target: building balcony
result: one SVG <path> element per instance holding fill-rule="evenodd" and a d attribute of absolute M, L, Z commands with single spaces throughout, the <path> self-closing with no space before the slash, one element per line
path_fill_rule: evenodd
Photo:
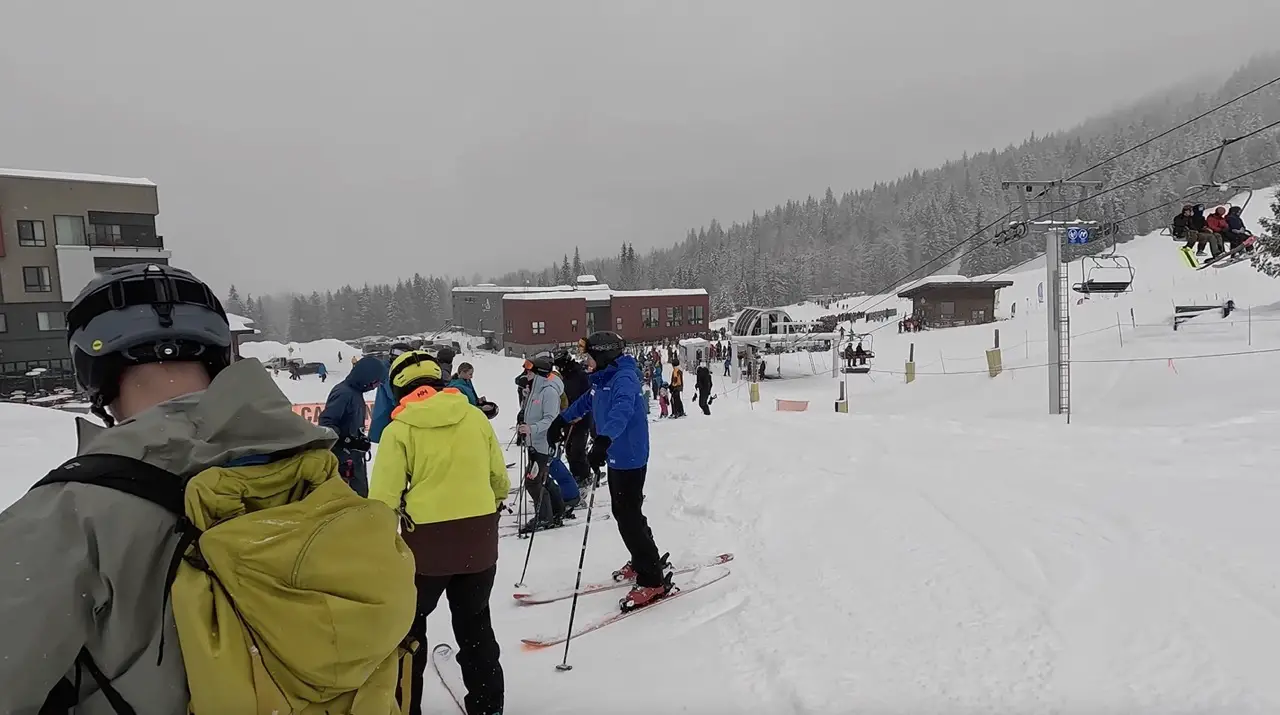
<path fill-rule="evenodd" d="M 163 236 L 151 235 L 128 237 L 90 234 L 86 238 L 87 245 L 96 248 L 108 248 L 158 250 L 164 250 Z"/>
<path fill-rule="evenodd" d="M 154 246 L 128 245 L 121 242 L 102 241 L 93 236 L 89 236 L 85 245 L 56 245 L 58 280 L 63 301 L 71 301 L 100 271 L 136 263 L 149 263 L 168 264 L 172 253 L 163 248 L 162 236 L 151 237 L 148 242 L 158 244 Z"/>

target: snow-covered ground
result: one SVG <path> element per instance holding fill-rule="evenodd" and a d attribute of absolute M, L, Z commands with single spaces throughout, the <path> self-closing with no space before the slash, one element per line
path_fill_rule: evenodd
<path fill-rule="evenodd" d="M 749 404 L 746 390 L 718 376 L 714 415 L 653 424 L 646 507 L 659 546 L 677 561 L 731 550 L 736 556 L 729 579 L 573 642 L 568 673 L 554 671 L 561 650 L 523 651 L 518 639 L 564 628 L 569 602 L 520 607 L 510 597 L 529 542 L 504 539 L 492 610 L 503 650 L 510 711 L 537 713 L 747 712 L 776 713 L 1280 713 L 1280 519 L 1279 385 L 1271 378 L 1280 350 L 1280 284 L 1245 265 L 1195 272 L 1183 266 L 1170 238 L 1151 235 L 1121 246 L 1138 273 L 1133 294 L 1072 303 L 1072 425 L 1047 414 L 1045 315 L 1035 296 L 1044 268 L 1032 266 L 1004 277 L 1016 284 L 1001 293 L 1002 318 L 1016 301 L 1017 317 L 991 325 L 897 335 L 896 321 L 873 325 L 877 359 L 870 375 L 847 377 L 851 414 L 834 413 L 830 355 L 801 353 L 783 358 L 783 379 L 762 383 L 760 404 Z M 0 480 L 0 504 L 7 504 L 73 448 L 70 416 L 36 408 L 0 405 L 1 455 L 9 468 Z M 532 588 L 572 585 L 583 531 L 579 528 L 538 534 L 525 583 Z M 460 356 L 476 366 L 478 389 L 502 406 L 494 427 L 506 443 L 515 413 L 516 358 Z M 612 523 L 593 525 L 585 569 L 589 581 L 604 577 L 627 558 Z M 1230 297 L 1239 310 L 1227 320 L 1209 314 L 1172 331 L 1173 304 L 1223 302 Z M 294 402 L 320 402 L 346 369 L 336 366 L 329 382 L 278 380 Z M 581 599 L 579 622 L 612 610 L 620 591 Z M 1006 373 L 987 378 L 984 352 L 999 327 Z M 432 639 L 452 640 L 444 603 L 429 624 Z M 811 400 L 808 413 L 774 412 L 775 398 Z M 428 679 L 427 710 L 448 711 L 446 695 Z M 914 342 L 918 380 L 906 385 L 901 372 Z M 1269 198 L 1259 195 L 1246 216 L 1252 228 Z M 866 309 L 875 299 L 853 298 L 842 309 Z"/>

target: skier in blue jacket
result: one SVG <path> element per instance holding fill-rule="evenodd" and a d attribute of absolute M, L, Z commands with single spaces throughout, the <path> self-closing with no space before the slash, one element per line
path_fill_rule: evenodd
<path fill-rule="evenodd" d="M 387 370 L 386 365 L 376 357 L 369 356 L 358 361 L 344 380 L 333 387 L 318 420 L 319 426 L 331 428 L 339 439 L 332 449 L 339 460 L 339 472 L 357 494 L 368 497 L 368 486 L 366 460 L 372 441 L 364 434 L 365 420 L 367 409 L 363 393 L 377 388 L 386 382 Z"/>
<path fill-rule="evenodd" d="M 671 578 L 642 510 L 643 492 L 649 454 L 648 422 L 644 409 L 640 370 L 635 359 L 624 353 L 625 341 L 616 333 L 603 331 L 594 333 L 578 344 L 589 360 L 591 388 L 554 419 L 548 430 L 548 439 L 552 445 L 562 440 L 567 425 L 589 413 L 594 419 L 596 434 L 588 458 L 593 470 L 608 465 L 608 484 L 612 500 L 612 510 L 621 537 L 632 559 L 613 575 L 617 580 L 632 580 L 636 584 L 619 603 L 623 611 L 644 606 L 669 594 L 672 588 Z"/>
<path fill-rule="evenodd" d="M 370 415 L 370 425 L 368 439 L 373 443 L 379 443 L 382 432 L 391 423 L 391 413 L 398 404 L 393 394 L 389 381 L 384 380 L 380 385 L 376 393 L 374 405 Z M 397 343 L 390 347 L 385 371 L 389 372 L 390 363 L 403 354 L 412 350 L 411 346 L 405 343 Z"/>

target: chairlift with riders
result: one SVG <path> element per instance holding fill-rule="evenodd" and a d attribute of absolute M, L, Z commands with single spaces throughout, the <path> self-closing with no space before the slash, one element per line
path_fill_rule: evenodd
<path fill-rule="evenodd" d="M 870 360 L 875 357 L 873 349 L 873 338 L 870 333 L 862 334 L 852 333 L 841 352 L 840 356 L 844 363 L 841 369 L 843 374 L 867 374 L 871 371 Z"/>

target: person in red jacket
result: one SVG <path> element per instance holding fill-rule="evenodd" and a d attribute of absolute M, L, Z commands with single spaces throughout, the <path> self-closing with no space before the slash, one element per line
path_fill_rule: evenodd
<path fill-rule="evenodd" d="M 1205 222 L 1208 230 L 1220 235 L 1225 233 L 1228 229 L 1228 222 L 1226 216 L 1226 207 L 1219 206 L 1215 209 L 1214 213 L 1206 217 Z"/>

